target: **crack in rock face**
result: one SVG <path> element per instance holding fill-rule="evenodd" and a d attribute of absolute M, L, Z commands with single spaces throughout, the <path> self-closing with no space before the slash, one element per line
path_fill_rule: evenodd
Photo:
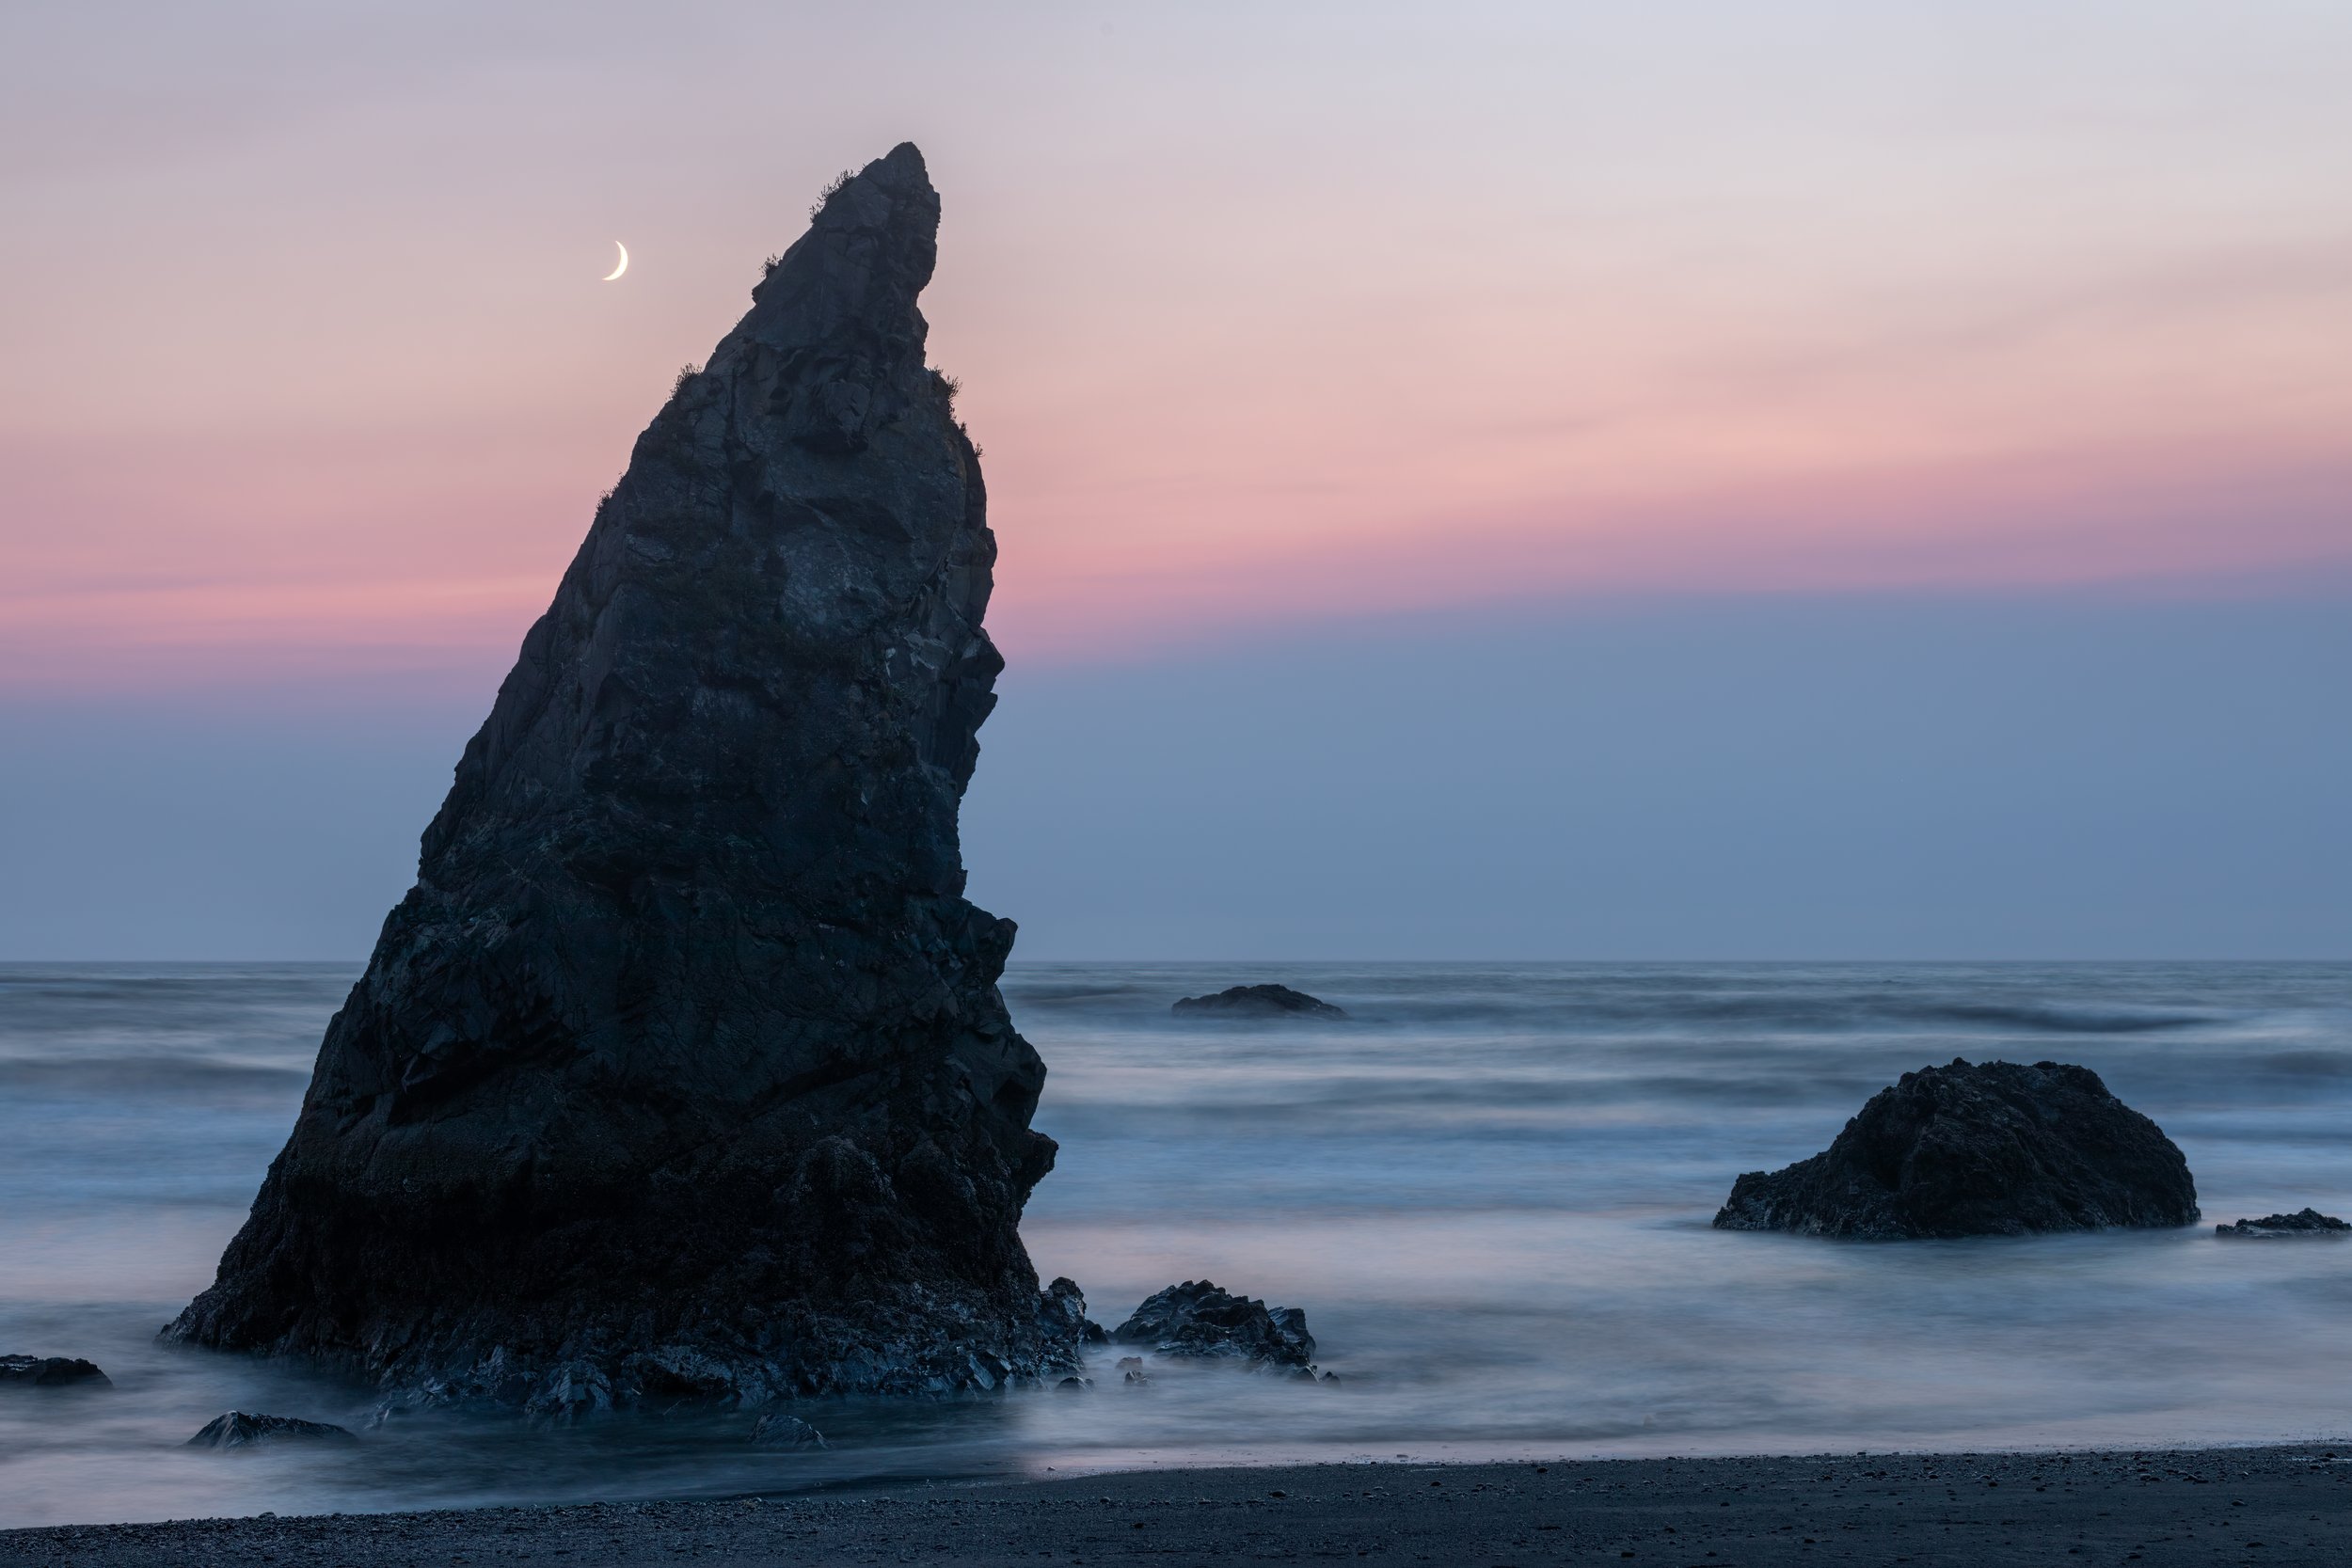
<path fill-rule="evenodd" d="M 388 918 L 367 970 L 329 1026 L 296 1125 L 210 1288 L 166 1332 L 205 1346 L 318 1358 L 366 1373 L 405 1401 L 513 1405 L 554 1419 L 628 1404 L 755 1404 L 809 1392 L 988 1389 L 1067 1369 L 1074 1352 L 1068 1302 L 1043 1302 L 1016 1226 L 1056 1148 L 1029 1126 L 1045 1073 L 996 989 L 1015 927 L 966 902 L 956 819 L 1002 661 L 981 626 L 995 557 L 977 451 L 952 412 L 953 383 L 927 366 L 918 295 L 932 276 L 940 205 L 917 150 L 904 144 L 839 185 L 755 291 L 753 308 L 653 419 L 456 768 L 453 789 L 423 837 L 418 883 Z"/>

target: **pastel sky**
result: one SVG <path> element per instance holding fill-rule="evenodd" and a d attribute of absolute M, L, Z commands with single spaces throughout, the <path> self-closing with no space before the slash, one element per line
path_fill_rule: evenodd
<path fill-rule="evenodd" d="M 2352 941 L 2352 11 L 2343 0 L 1696 0 L 1141 5 L 413 0 L 14 0 L 0 19 L 0 958 L 358 958 L 405 886 L 452 762 L 676 370 L 707 355 L 832 175 L 914 139 L 945 196 L 940 273 L 924 304 L 986 464 L 1001 556 L 992 626 L 1011 660 L 962 827 L 974 897 L 1023 923 L 1019 958 L 2342 958 Z"/>
<path fill-rule="evenodd" d="M 704 356 L 829 175 L 914 138 L 946 195 L 941 272 L 927 299 L 936 362 L 961 377 L 1004 549 L 994 626 L 1015 659 L 1066 666 L 1334 617 L 1569 594 L 2038 591 L 2259 598 L 2352 579 L 2352 14 L 2339 0 L 1700 4 L 850 5 L 74 4 L 10 5 L 0 31 L 0 691 L 30 696 L 349 676 L 487 689 L 680 364 Z M 615 238 L 635 261 L 607 285 Z"/>

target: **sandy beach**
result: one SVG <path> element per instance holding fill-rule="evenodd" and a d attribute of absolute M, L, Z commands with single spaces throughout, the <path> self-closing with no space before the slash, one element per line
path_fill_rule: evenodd
<path fill-rule="evenodd" d="M 57 1528 L 0 1532 L 0 1563 L 111 1565 L 165 1563 L 440 1564 L 894 1563 L 1119 1563 L 1313 1559 L 1475 1568 L 1546 1562 L 1642 1561 L 1713 1568 L 1820 1561 L 1918 1564 L 2342 1562 L 2352 1557 L 2352 1449 L 2307 1448 L 1526 1463 L 1471 1465 L 1348 1464 L 1276 1468 L 1168 1469 L 963 1488 L 933 1487 L 844 1495 Z"/>

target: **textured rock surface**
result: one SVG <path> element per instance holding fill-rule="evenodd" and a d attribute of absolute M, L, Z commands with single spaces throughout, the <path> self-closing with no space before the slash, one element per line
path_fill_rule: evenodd
<path fill-rule="evenodd" d="M 230 1449 L 264 1443 L 302 1440 L 355 1441 L 354 1434 L 342 1427 L 295 1418 L 231 1411 L 215 1418 L 186 1442 L 187 1447 Z"/>
<path fill-rule="evenodd" d="M 1067 1277 L 1057 1277 L 1042 1292 L 1040 1303 L 1041 1324 L 1049 1338 L 1057 1343 L 1083 1344 L 1099 1344 L 1108 1341 L 1104 1327 L 1089 1319 L 1087 1303 L 1078 1286 Z"/>
<path fill-rule="evenodd" d="M 457 768 L 452 792 L 423 838 L 418 885 L 389 915 L 367 972 L 329 1026 L 297 1124 L 217 1275 L 169 1331 L 201 1345 L 328 1358 L 426 1401 L 485 1401 L 561 1417 L 629 1403 L 756 1403 L 799 1392 L 990 1387 L 1063 1366 L 1016 1224 L 1056 1146 L 1028 1128 L 1045 1069 L 1010 1024 L 996 986 L 1014 927 L 965 901 L 956 818 L 1002 660 L 980 627 L 994 556 L 976 450 L 951 412 L 952 384 L 928 367 L 917 295 L 932 274 L 939 205 L 916 150 L 903 145 L 831 192 L 810 228 L 754 290 L 754 307 L 653 420 Z"/>
<path fill-rule="evenodd" d="M 1307 1016 L 1343 1019 L 1347 1016 L 1343 1009 L 1280 984 L 1235 986 L 1216 993 L 1181 999 L 1170 1007 L 1173 1014 L 1189 1016 L 1211 1015 L 1251 1016 Z"/>
<path fill-rule="evenodd" d="M 1110 1332 L 1113 1342 L 1149 1346 L 1163 1355 L 1234 1359 L 1271 1366 L 1306 1368 L 1315 1354 L 1315 1341 L 1307 1330 L 1303 1310 L 1295 1307 L 1269 1309 L 1263 1301 L 1233 1295 L 1204 1280 L 1173 1285 L 1146 1299 L 1127 1321 Z"/>
<path fill-rule="evenodd" d="M 2114 1099 L 2095 1073 L 2075 1065 L 1992 1063 L 1955 1062 L 1910 1073 L 1870 1100 L 1825 1151 L 1777 1172 L 1741 1175 L 1713 1223 L 1718 1227 L 1878 1239 L 1949 1237 L 2187 1225 L 2199 1217 L 2193 1180 L 2181 1152 L 2153 1121 Z"/>
<path fill-rule="evenodd" d="M 50 1388 L 111 1386 L 111 1381 L 98 1366 L 85 1359 L 24 1354 L 0 1354 L 0 1387 L 32 1387 Z"/>
<path fill-rule="evenodd" d="M 2326 1215 L 2307 1207 L 2294 1214 L 2273 1214 L 2258 1219 L 2242 1219 L 2234 1224 L 2218 1224 L 2216 1227 L 2217 1236 L 2265 1239 L 2268 1238 L 2341 1236 L 2352 1232 L 2352 1225 L 2337 1217 Z"/>
<path fill-rule="evenodd" d="M 819 1430 L 805 1420 L 783 1411 L 773 1411 L 760 1417 L 752 1434 L 753 1443 L 758 1447 L 796 1450 L 823 1449 L 828 1446 Z"/>

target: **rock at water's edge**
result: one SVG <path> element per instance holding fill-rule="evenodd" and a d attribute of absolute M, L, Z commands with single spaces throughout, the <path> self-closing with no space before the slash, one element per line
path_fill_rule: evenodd
<path fill-rule="evenodd" d="M 1255 1365 L 1305 1368 L 1312 1361 L 1316 1347 L 1300 1308 L 1268 1308 L 1263 1301 L 1233 1295 L 1204 1280 L 1170 1286 L 1149 1298 L 1109 1336 L 1115 1343 L 1149 1345 L 1162 1354 L 1180 1357 L 1241 1359 Z"/>
<path fill-rule="evenodd" d="M 2116 1100 L 2094 1072 L 2076 1065 L 1994 1063 L 1955 1062 L 1909 1073 L 1869 1101 L 1824 1152 L 1773 1173 L 1742 1174 L 1714 1222 L 1715 1227 L 1872 1239 L 1915 1239 L 2085 1230 L 2114 1227 L 2177 1227 L 2199 1219 L 2193 1180 L 2181 1152 L 2153 1121 Z"/>
<path fill-rule="evenodd" d="M 1075 1282 L 1066 1277 L 1057 1277 L 1041 1295 L 1040 1317 L 1041 1328 L 1054 1342 L 1079 1345 L 1106 1343 L 1108 1337 L 1104 1329 L 1089 1318 L 1085 1297 Z"/>
<path fill-rule="evenodd" d="M 87 1388 L 112 1386 L 111 1380 L 100 1368 L 86 1359 L 25 1354 L 0 1354 L 0 1387 Z"/>
<path fill-rule="evenodd" d="M 821 1450 L 829 1447 L 820 1431 L 806 1420 L 783 1412 L 772 1412 L 761 1417 L 755 1424 L 752 1438 L 755 1445 L 766 1448 L 794 1450 Z"/>
<path fill-rule="evenodd" d="M 2242 1219 L 2234 1224 L 2217 1224 L 2216 1234 L 2222 1237 L 2269 1239 L 2274 1238 L 2339 1236 L 2352 1232 L 2352 1224 L 2307 1207 L 2294 1214 L 2273 1214 L 2258 1219 Z"/>
<path fill-rule="evenodd" d="M 220 1449 L 230 1449 L 282 1440 L 305 1440 L 357 1441 L 355 1435 L 343 1427 L 296 1418 L 231 1411 L 213 1419 L 183 1446 Z"/>
<path fill-rule="evenodd" d="M 403 1402 L 519 1405 L 558 1419 L 610 1406 L 757 1405 L 797 1394 L 992 1389 L 1074 1366 L 1021 1243 L 1017 1222 L 1056 1146 L 1029 1127 L 1045 1072 L 997 991 L 1014 927 L 966 901 L 956 819 L 1002 661 L 981 626 L 995 557 L 977 451 L 953 413 L 954 383 L 927 365 L 918 295 L 932 276 L 940 206 L 918 151 L 905 144 L 841 183 L 754 292 L 754 308 L 653 419 L 464 757 L 423 843 L 417 885 L 388 918 L 366 973 L 328 1028 L 296 1126 L 208 1289 L 168 1331 L 203 1346 L 323 1359 L 372 1377 Z"/>
<path fill-rule="evenodd" d="M 1285 986 L 1271 983 L 1231 987 L 1214 994 L 1181 999 L 1172 1005 L 1171 1013 L 1182 1016 L 1291 1016 L 1343 1019 L 1348 1016 L 1343 1009 Z"/>

